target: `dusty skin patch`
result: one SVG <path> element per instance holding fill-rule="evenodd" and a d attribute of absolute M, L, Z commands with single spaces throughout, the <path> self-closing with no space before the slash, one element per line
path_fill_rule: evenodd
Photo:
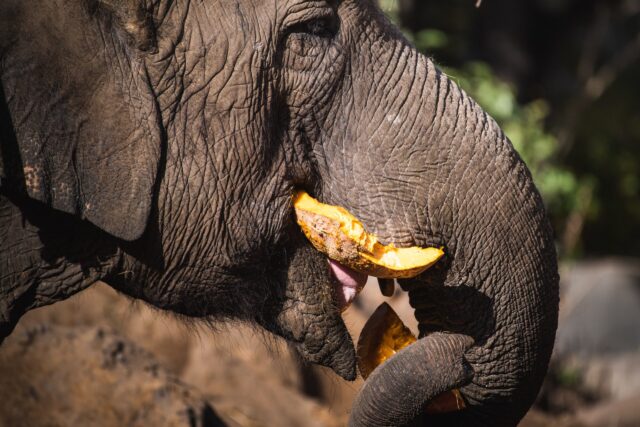
<path fill-rule="evenodd" d="M 40 191 L 39 168 L 27 165 L 23 167 L 23 172 L 25 180 L 25 184 L 27 189 L 30 193 L 37 193 Z"/>

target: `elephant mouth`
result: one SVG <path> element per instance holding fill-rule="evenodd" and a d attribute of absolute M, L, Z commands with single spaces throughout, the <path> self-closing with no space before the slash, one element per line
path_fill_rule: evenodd
<path fill-rule="evenodd" d="M 307 362 L 327 367 L 346 380 L 354 380 L 356 376 L 356 349 L 341 314 L 353 303 L 366 284 L 369 276 L 376 277 L 352 268 L 330 258 L 310 245 L 301 233 L 293 233 L 297 240 L 287 267 L 286 292 L 273 317 L 264 325 L 269 330 L 286 339 Z"/>
<path fill-rule="evenodd" d="M 306 192 L 297 192 L 293 198 L 297 222 L 302 232 L 291 232 L 286 282 L 288 287 L 277 317 L 275 332 L 294 344 L 298 351 L 307 361 L 329 367 L 345 379 L 354 379 L 356 375 L 356 356 L 354 346 L 341 315 L 353 302 L 366 283 L 369 276 L 387 279 L 415 277 L 433 265 L 444 254 L 439 248 L 397 248 L 392 244 L 384 245 L 379 242 L 376 236 L 367 232 L 361 222 L 342 207 L 326 205 L 311 197 Z"/>

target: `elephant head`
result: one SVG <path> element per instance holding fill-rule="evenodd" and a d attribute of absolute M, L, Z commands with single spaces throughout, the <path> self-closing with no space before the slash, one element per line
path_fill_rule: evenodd
<path fill-rule="evenodd" d="M 23 311 L 67 296 L 100 279 L 123 292 L 164 309 L 210 321 L 238 319 L 255 322 L 292 342 L 307 360 L 329 366 L 345 378 L 355 378 L 355 350 L 340 316 L 337 294 L 342 284 L 332 273 L 326 258 L 308 244 L 294 222 L 291 195 L 302 188 L 324 202 L 347 208 L 384 242 L 402 246 L 443 246 L 447 256 L 437 267 L 412 280 L 401 281 L 416 310 L 422 338 L 373 372 L 356 401 L 350 423 L 355 426 L 401 425 L 424 416 L 434 425 L 515 425 L 532 403 L 548 366 L 557 320 L 557 265 L 551 230 L 529 172 L 495 122 L 427 58 L 418 53 L 387 20 L 371 0 L 4 0 L 0 6 L 0 150 L 2 262 L 0 319 L 6 334 Z M 421 408 L 440 393 L 459 387 L 467 409 L 437 416 L 423 415 Z"/>

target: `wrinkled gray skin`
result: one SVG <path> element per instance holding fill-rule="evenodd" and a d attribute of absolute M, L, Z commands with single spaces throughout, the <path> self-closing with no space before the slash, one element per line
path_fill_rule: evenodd
<path fill-rule="evenodd" d="M 374 372 L 355 403 L 350 424 L 355 426 L 398 425 L 411 421 L 433 425 L 516 425 L 533 401 L 546 370 L 557 323 L 557 267 L 551 232 L 541 200 L 526 168 L 494 121 L 392 28 L 371 0 L 316 1 L 302 0 L 3 0 L 0 4 L 0 190 L 0 336 L 8 335 L 23 312 L 64 299 L 100 279 L 127 294 L 163 309 L 208 320 L 237 319 L 255 322 L 293 342 L 307 360 L 328 366 L 347 379 L 355 378 L 354 350 L 333 298 L 326 258 L 308 246 L 294 222 L 290 197 L 295 188 L 305 188 L 324 202 L 345 206 L 385 243 L 445 247 L 447 255 L 437 268 L 401 285 L 408 289 L 421 326 L 423 339 Z M 454 414 L 427 418 L 421 408 L 430 398 L 459 386 L 469 408 Z"/>

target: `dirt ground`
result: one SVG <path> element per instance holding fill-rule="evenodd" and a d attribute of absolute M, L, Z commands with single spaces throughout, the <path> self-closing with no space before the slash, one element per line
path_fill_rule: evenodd
<path fill-rule="evenodd" d="M 290 426 L 335 427 L 345 425 L 353 399 L 362 383 L 361 378 L 352 384 L 342 380 L 327 369 L 305 366 L 283 341 L 245 325 L 235 324 L 225 325 L 216 330 L 157 310 L 119 294 L 105 284 L 98 284 L 66 301 L 30 312 L 21 320 L 16 330 L 0 348 L 0 426 L 141 426 L 156 425 L 179 426 Z M 550 426 L 573 427 L 639 426 L 640 387 L 635 386 L 634 374 L 640 376 L 638 352 L 627 352 L 615 359 L 620 367 L 599 355 L 586 363 L 575 357 L 562 341 L 558 346 L 569 350 L 569 356 L 556 357 L 538 403 L 521 424 L 526 427 Z M 360 296 L 357 303 L 345 313 L 345 320 L 355 339 L 368 317 L 383 299 L 374 282 Z M 390 302 L 406 323 L 415 331 L 416 327 L 405 293 L 397 292 Z M 570 326 L 571 315 L 565 308 L 560 318 Z M 613 385 L 611 378 L 621 372 L 624 379 Z M 582 375 L 571 376 L 571 368 Z M 559 335 L 570 333 L 562 329 Z"/>
<path fill-rule="evenodd" d="M 210 425 L 215 413 L 229 426 L 307 425 L 317 427 L 342 425 L 337 416 L 315 399 L 307 397 L 300 391 L 304 386 L 301 365 L 283 342 L 243 325 L 227 325 L 214 332 L 201 325 L 191 324 L 120 295 L 104 284 L 99 284 L 66 301 L 30 312 L 0 349 L 0 425 L 12 426 L 121 425 Z M 167 402 L 173 402 L 175 408 L 167 407 Z M 155 424 L 156 418 L 164 420 Z"/>

